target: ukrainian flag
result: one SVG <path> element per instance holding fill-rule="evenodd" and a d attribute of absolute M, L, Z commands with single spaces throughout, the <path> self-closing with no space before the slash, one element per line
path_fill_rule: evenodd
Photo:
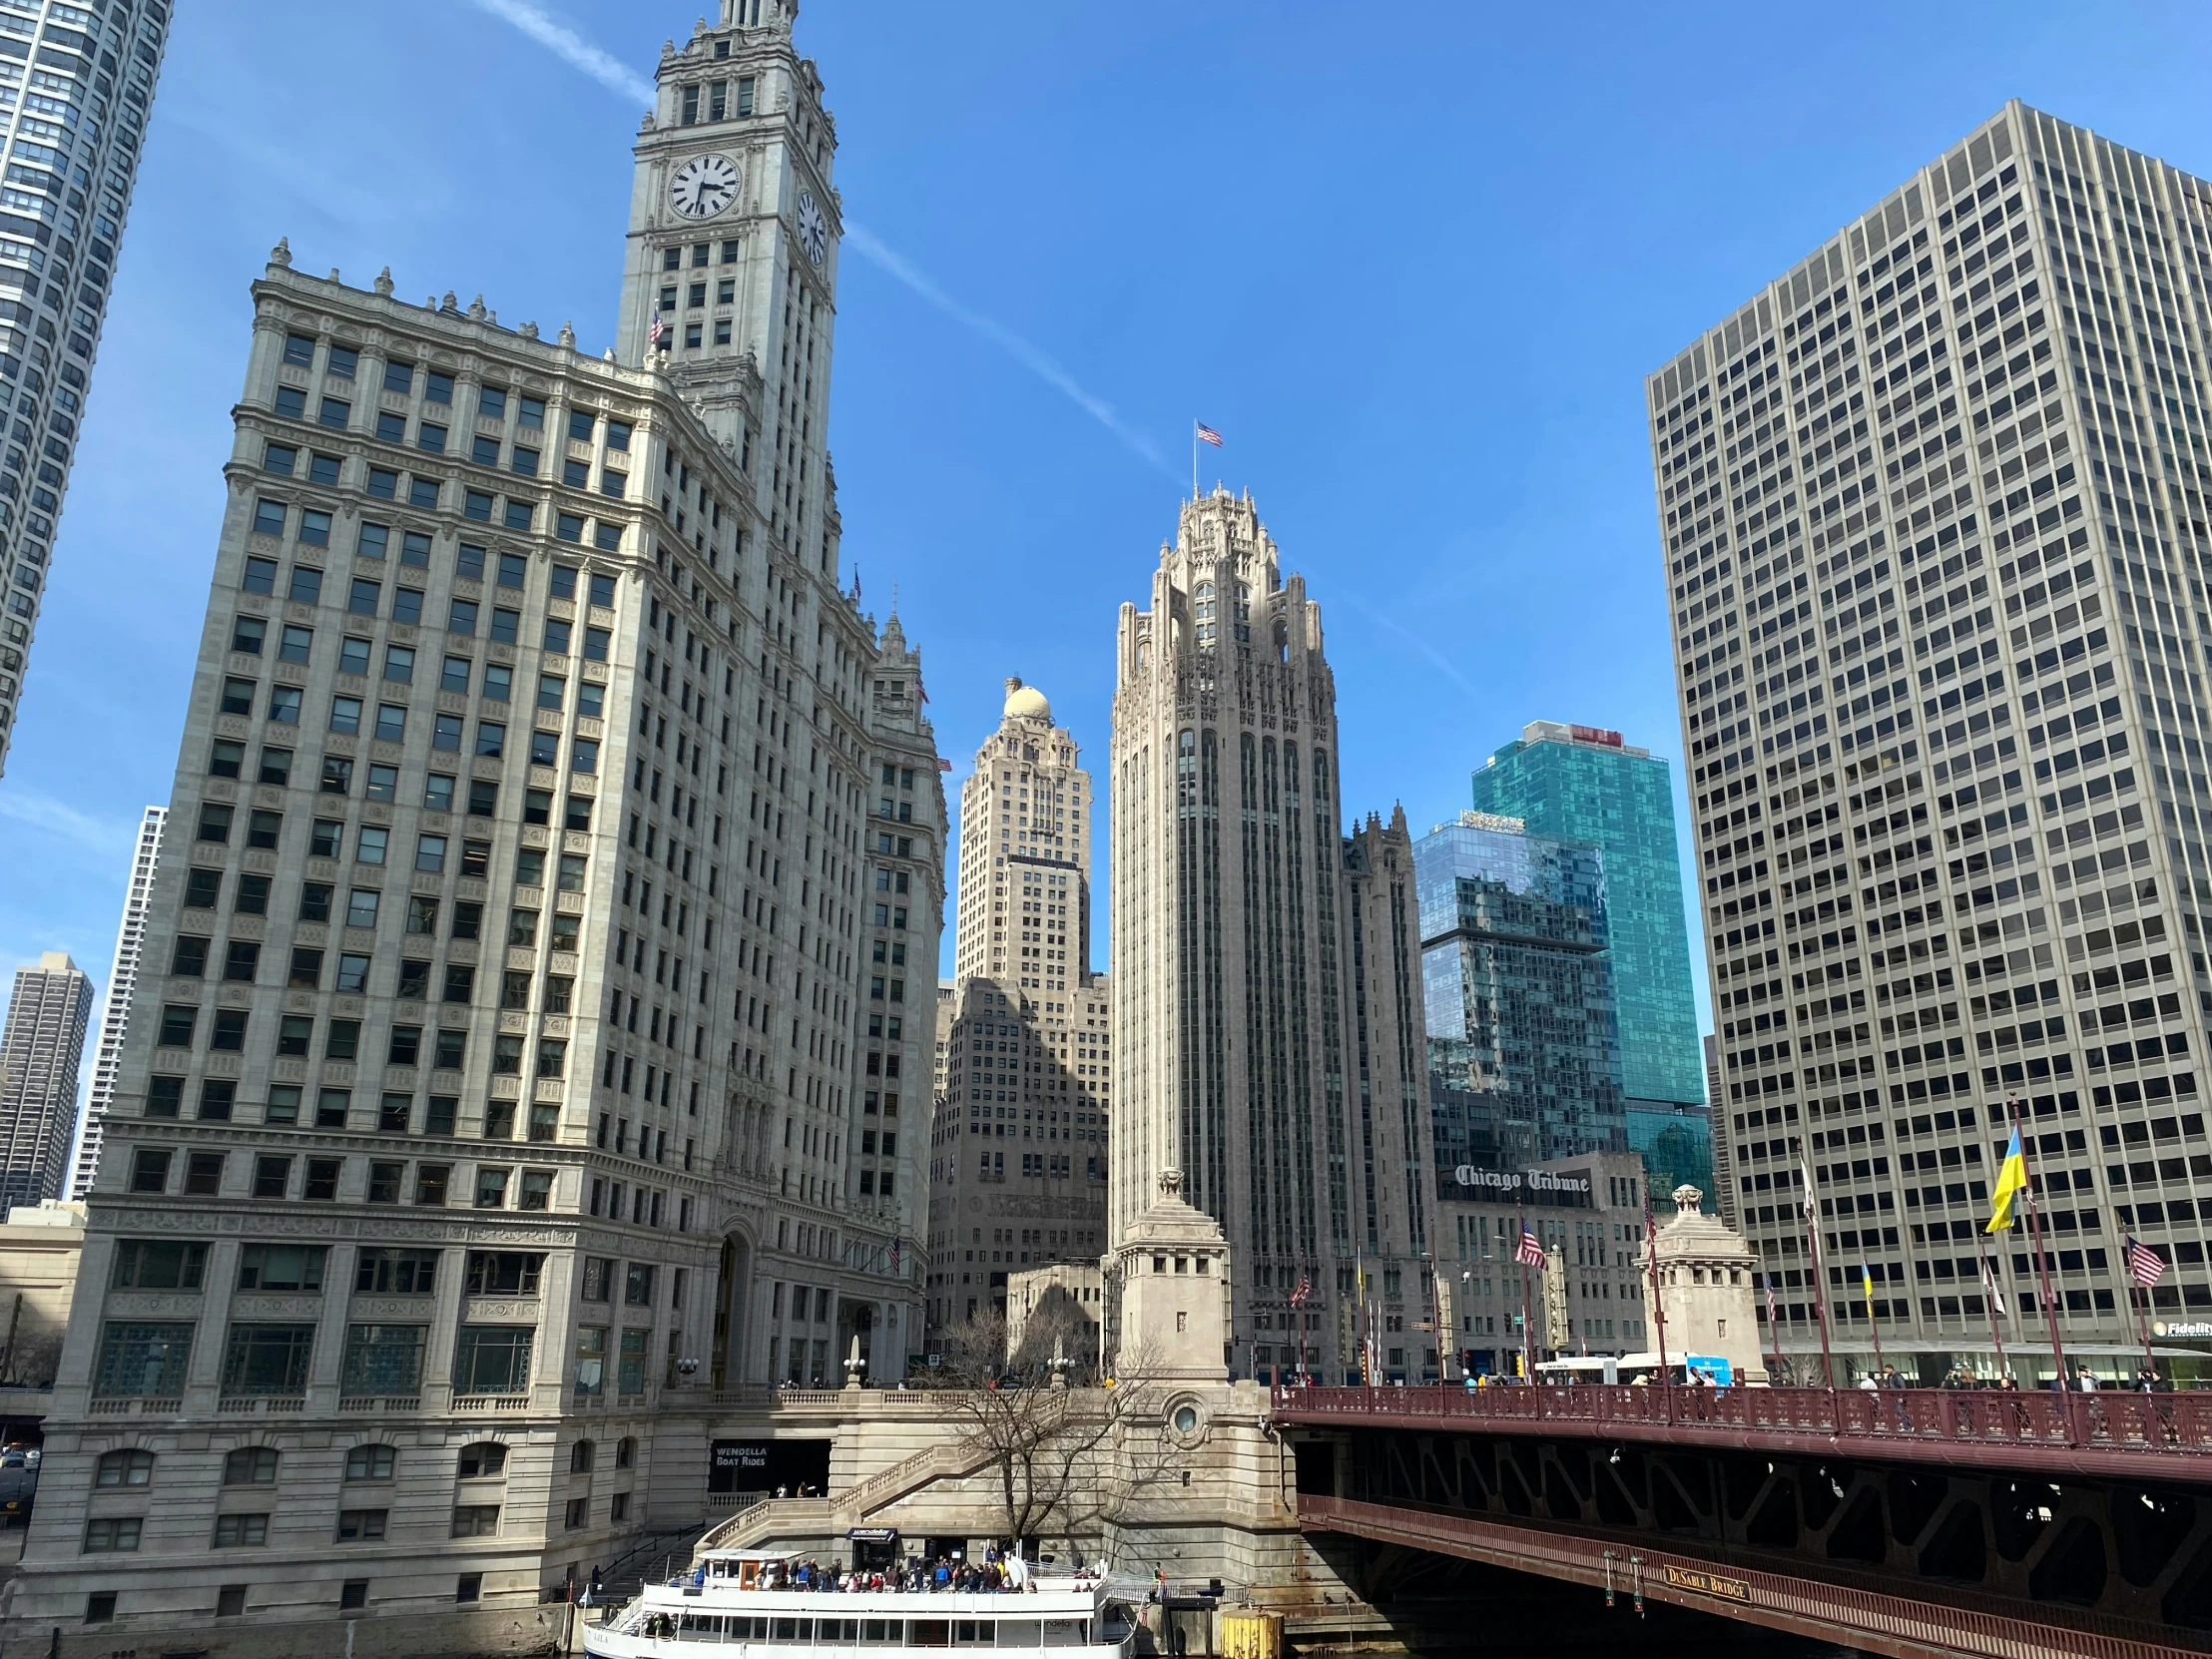
<path fill-rule="evenodd" d="M 2014 1196 L 2027 1188 L 2028 1183 L 2019 1131 L 2015 1128 L 2011 1134 L 2007 1151 L 2000 1168 L 1994 1189 L 1992 1215 L 1985 1229 L 1989 1235 L 2009 1231 Z"/>
<path fill-rule="evenodd" d="M 1870 1268 L 1863 1264 L 1862 1269 L 1862 1285 L 1864 1297 L 1871 1303 L 1874 1296 L 1874 1283 Z"/>

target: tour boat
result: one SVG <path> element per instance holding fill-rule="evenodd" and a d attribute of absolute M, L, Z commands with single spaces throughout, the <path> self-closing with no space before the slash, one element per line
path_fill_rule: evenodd
<path fill-rule="evenodd" d="M 591 1659 L 887 1659 L 898 1649 L 992 1649 L 1016 1659 L 1132 1659 L 1135 1626 L 1126 1603 L 1111 1597 L 1102 1575 L 1045 1576 L 1027 1568 L 1025 1588 L 990 1591 L 795 1588 L 805 1557 L 781 1551 L 709 1550 L 700 1554 L 692 1572 L 663 1585 L 650 1585 L 602 1624 L 582 1625 L 583 1649 Z"/>

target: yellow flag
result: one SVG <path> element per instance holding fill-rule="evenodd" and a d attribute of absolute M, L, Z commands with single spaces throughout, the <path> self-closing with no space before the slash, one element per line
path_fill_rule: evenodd
<path fill-rule="evenodd" d="M 1985 1229 L 1989 1235 L 2009 1230 L 2014 1196 L 2026 1188 L 2028 1184 L 2019 1132 L 2015 1128 L 2011 1134 L 2008 1149 L 1999 1171 L 1992 1199 L 1992 1216 Z"/>

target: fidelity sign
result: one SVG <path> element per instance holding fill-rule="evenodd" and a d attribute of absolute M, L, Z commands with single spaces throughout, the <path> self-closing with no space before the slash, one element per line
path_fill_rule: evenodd
<path fill-rule="evenodd" d="M 1555 1174 L 1536 1170 L 1517 1172 L 1485 1170 L 1465 1165 L 1455 1167 L 1454 1179 L 1463 1188 L 1489 1189 L 1511 1194 L 1524 1190 L 1588 1194 L 1592 1185 L 1587 1177 Z"/>

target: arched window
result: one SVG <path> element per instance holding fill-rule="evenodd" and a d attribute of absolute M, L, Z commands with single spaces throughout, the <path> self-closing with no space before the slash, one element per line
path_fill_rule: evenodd
<path fill-rule="evenodd" d="M 390 1444 L 371 1443 L 348 1448 L 344 1475 L 347 1481 L 382 1481 L 394 1478 L 396 1450 Z"/>
<path fill-rule="evenodd" d="M 579 1440 L 572 1448 L 571 1459 L 571 1473 L 587 1473 L 593 1469 L 595 1457 L 595 1442 L 589 1439 Z"/>
<path fill-rule="evenodd" d="M 627 1469 L 634 1467 L 637 1442 L 634 1436 L 625 1436 L 618 1443 L 616 1450 L 616 1468 Z"/>
<path fill-rule="evenodd" d="M 154 1464 L 154 1452 L 139 1448 L 109 1451 L 99 1458 L 96 1469 L 96 1485 L 103 1488 L 126 1487 L 141 1487 L 149 1485 Z"/>
<path fill-rule="evenodd" d="M 241 1447 L 227 1453 L 224 1467 L 223 1484 L 227 1486 L 274 1483 L 276 1478 L 278 1451 L 272 1447 Z"/>
<path fill-rule="evenodd" d="M 507 1458 L 507 1447 L 499 1442 L 484 1441 L 470 1444 L 462 1448 L 458 1458 L 457 1473 L 459 1479 L 483 1479 L 503 1477 Z M 588 1448 L 589 1441 L 581 1443 Z"/>
<path fill-rule="evenodd" d="M 1212 582 L 1202 582 L 1194 592 L 1194 616 L 1196 628 L 1196 642 L 1200 648 L 1209 648 L 1217 643 L 1216 589 Z"/>

